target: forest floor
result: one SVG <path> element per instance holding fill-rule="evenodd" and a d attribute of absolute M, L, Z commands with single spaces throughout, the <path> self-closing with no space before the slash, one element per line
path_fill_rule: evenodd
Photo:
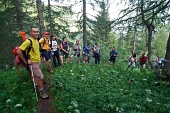
<path fill-rule="evenodd" d="M 54 113 L 54 110 L 52 106 L 52 103 L 51 103 L 53 99 L 52 95 L 50 95 L 50 86 L 52 79 L 52 74 L 49 74 L 51 75 L 47 77 L 49 78 L 45 78 L 48 80 L 45 80 L 46 84 L 44 84 L 44 88 L 46 92 L 49 96 L 49 99 L 45 99 L 39 98 L 38 107 L 37 105 L 39 112 L 40 113 Z"/>

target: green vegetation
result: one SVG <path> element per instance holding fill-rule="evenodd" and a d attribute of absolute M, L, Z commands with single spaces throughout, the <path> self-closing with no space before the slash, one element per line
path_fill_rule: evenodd
<path fill-rule="evenodd" d="M 17 70 L 12 70 L 14 57 L 12 54 L 13 47 L 19 45 L 22 41 L 18 33 L 21 29 L 22 30 L 29 34 L 29 27 L 32 25 L 42 28 L 46 31 L 56 34 L 58 43 L 58 45 L 64 35 L 67 37 L 70 48 L 76 40 L 80 40 L 83 49 L 83 44 L 89 42 L 93 45 L 97 42 L 101 48 L 102 54 L 101 60 L 104 61 L 99 65 L 94 65 L 94 62 L 92 58 L 93 63 L 76 65 L 76 63 L 65 65 L 56 69 L 51 85 L 51 93 L 54 97 L 54 101 L 52 103 L 57 113 L 59 112 L 63 113 L 113 113 L 117 112 L 136 113 L 166 113 L 170 112 L 169 84 L 165 80 L 169 79 L 170 75 L 168 71 L 170 66 L 170 63 L 165 63 L 164 69 L 168 72 L 166 76 L 157 76 L 149 69 L 155 66 L 147 64 L 147 69 L 141 73 L 138 69 L 130 70 L 126 70 L 128 65 L 124 66 L 129 56 L 134 51 L 137 55 L 138 59 L 143 51 L 149 56 L 148 60 L 155 59 L 158 55 L 170 61 L 170 40 L 169 30 L 170 28 L 170 16 L 169 12 L 170 1 L 166 0 L 155 1 L 153 0 L 142 0 L 138 1 L 132 0 L 124 2 L 123 0 L 119 1 L 116 6 L 120 8 L 121 11 L 115 12 L 120 15 L 114 19 L 109 18 L 112 14 L 108 13 L 111 5 L 117 3 L 112 0 L 102 1 L 104 0 L 74 0 L 76 4 L 71 4 L 67 6 L 62 6 L 65 0 L 63 2 L 61 6 L 52 3 L 48 5 L 38 0 L 2 0 L 0 3 L 1 8 L 0 9 L 0 38 L 1 42 L 0 49 L 0 82 L 0 113 L 38 113 L 33 84 L 25 69 L 22 69 L 20 78 L 17 74 Z M 85 1 L 92 6 L 92 9 L 97 11 L 97 15 L 94 15 L 90 12 L 86 12 L 83 16 L 82 12 L 74 12 L 73 10 L 74 6 L 85 5 Z M 112 47 L 116 47 L 119 55 L 115 65 L 105 66 L 106 62 L 108 59 L 108 54 Z M 38 23 L 40 18 L 44 23 L 42 26 Z M 42 8 L 41 13 L 45 16 L 39 17 L 41 15 L 37 12 Z M 121 10 L 122 5 L 126 6 Z M 42 7 L 37 5 L 38 3 L 42 5 Z M 43 75 L 48 75 L 46 71 Z M 82 21 L 85 17 L 86 22 Z M 93 15 L 93 19 L 89 18 Z M 85 33 L 84 29 L 88 29 Z M 87 38 L 87 42 L 83 39 Z"/>
<path fill-rule="evenodd" d="M 98 65 L 92 64 L 83 64 L 77 65 L 77 63 L 69 64 L 63 66 L 56 69 L 52 79 L 51 88 L 51 93 L 54 98 L 52 104 L 54 108 L 56 113 L 60 112 L 63 113 L 93 113 L 112 113 L 116 112 L 137 113 L 141 112 L 146 113 L 150 112 L 157 113 L 164 113 L 170 112 L 169 84 L 165 80 L 163 82 L 164 76 L 158 76 L 147 70 L 145 70 L 141 73 L 136 67 L 133 71 L 131 70 L 126 70 L 127 66 L 126 66 L 117 59 L 117 61 L 115 65 L 106 66 L 106 63 Z M 25 69 L 21 70 L 21 76 L 18 76 L 16 70 L 9 70 L 6 72 L 1 71 L 0 74 L 0 89 L 0 111 L 3 113 L 38 113 L 37 105 L 34 90 L 33 84 Z M 46 71 L 44 74 L 47 75 Z"/>
<path fill-rule="evenodd" d="M 168 91 L 170 91 L 168 83 L 164 81 L 160 81 L 156 79 L 156 75 L 146 70 L 142 73 L 137 69 L 132 71 L 128 70 L 122 65 L 116 63 L 116 66 L 96 65 L 92 64 L 90 65 L 86 64 L 76 65 L 67 65 L 57 70 L 57 71 L 53 77 L 52 86 L 51 91 L 55 97 L 53 104 L 55 109 L 57 109 L 56 113 L 60 111 L 60 112 L 69 113 L 67 112 L 74 113 L 112 113 L 116 112 L 137 113 L 141 112 L 146 113 L 157 113 L 162 113 L 169 112 L 170 104 L 169 100 L 170 100 Z M 163 79 L 163 76 L 158 77 Z"/>
<path fill-rule="evenodd" d="M 22 70 L 22 72 L 21 76 L 18 76 L 16 70 L 9 70 L 6 72 L 0 72 L 0 90 L 0 113 L 37 113 L 36 102 L 35 94 L 34 91 L 33 87 L 34 87 L 32 82 L 26 70 Z"/>

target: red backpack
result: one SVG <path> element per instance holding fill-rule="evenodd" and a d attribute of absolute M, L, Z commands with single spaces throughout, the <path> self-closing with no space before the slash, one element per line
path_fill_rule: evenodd
<path fill-rule="evenodd" d="M 29 70 L 28 65 L 23 62 L 19 57 L 17 54 L 17 51 L 19 47 L 17 45 L 15 48 L 14 46 L 13 53 L 15 56 L 14 64 L 16 68 L 18 71 L 18 75 L 20 75 L 20 72 L 18 67 L 19 65 L 27 69 L 28 70 Z M 22 51 L 23 54 L 25 59 L 28 60 L 28 56 L 30 51 L 32 47 L 32 40 L 31 39 L 27 39 L 30 41 L 30 45 L 27 50 L 27 53 L 26 51 Z"/>

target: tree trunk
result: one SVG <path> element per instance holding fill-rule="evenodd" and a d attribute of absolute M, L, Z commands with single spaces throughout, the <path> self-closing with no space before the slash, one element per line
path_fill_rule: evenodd
<path fill-rule="evenodd" d="M 54 34 L 53 29 L 53 21 L 51 17 L 51 13 L 50 0 L 48 0 L 48 15 L 49 13 L 48 17 L 50 22 L 49 21 L 50 25 L 50 34 Z"/>
<path fill-rule="evenodd" d="M 43 37 L 44 29 L 44 24 L 43 11 L 42 7 L 41 0 L 36 0 L 38 9 L 38 16 L 40 28 L 40 37 Z"/>
<path fill-rule="evenodd" d="M 21 11 L 20 5 L 18 0 L 14 0 L 14 2 L 13 2 L 16 9 L 17 15 L 17 20 L 19 27 L 19 28 L 22 32 L 24 30 L 23 25 L 22 17 L 23 18 Z"/>
<path fill-rule="evenodd" d="M 169 81 L 170 77 L 170 62 L 166 62 L 165 60 L 165 63 L 163 67 L 163 73 L 167 78 Z M 170 60 L 170 33 L 169 36 L 167 43 L 166 51 L 165 58 L 166 60 Z"/>
<path fill-rule="evenodd" d="M 133 41 L 133 53 L 135 53 L 136 45 L 136 33 L 135 33 Z"/>
<path fill-rule="evenodd" d="M 87 45 L 86 44 L 87 39 L 86 36 L 86 0 L 83 0 L 83 46 Z"/>
<path fill-rule="evenodd" d="M 151 24 L 149 24 L 147 25 L 148 33 L 148 44 L 147 42 L 148 50 L 148 60 L 151 60 L 152 51 L 151 46 L 152 38 L 152 34 L 153 28 Z M 152 62 L 149 62 L 149 64 L 152 70 L 153 68 L 154 70 L 154 65 L 153 67 Z"/>
<path fill-rule="evenodd" d="M 135 30 L 133 42 L 133 49 L 132 53 L 135 53 L 136 43 L 136 38 L 137 32 L 136 34 L 137 30 L 135 25 Z"/>
<path fill-rule="evenodd" d="M 145 16 L 144 12 L 145 14 L 144 9 L 144 0 L 139 1 L 141 2 L 141 10 L 142 20 L 143 24 L 147 27 L 148 33 L 147 39 L 148 39 L 147 45 L 148 49 L 148 61 L 151 60 L 152 51 L 151 47 L 152 37 L 152 32 L 154 29 L 152 24 L 153 23 L 147 20 L 145 20 Z M 153 67 L 152 62 L 149 62 L 149 64 L 152 70 L 153 68 L 154 70 L 154 65 Z"/>

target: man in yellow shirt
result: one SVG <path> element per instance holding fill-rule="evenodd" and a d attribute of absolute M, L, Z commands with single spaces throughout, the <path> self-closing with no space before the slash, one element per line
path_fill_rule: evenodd
<path fill-rule="evenodd" d="M 47 69 L 50 73 L 53 73 L 53 69 L 52 71 L 50 60 L 51 56 L 51 50 L 49 44 L 49 32 L 44 32 L 44 38 L 41 38 L 39 41 L 41 48 L 42 56 L 45 57 L 46 61 L 46 65 Z"/>
<path fill-rule="evenodd" d="M 39 34 L 38 32 L 38 28 L 37 28 L 33 26 L 30 29 L 30 38 L 32 42 L 32 47 L 29 53 L 28 52 L 29 58 L 28 60 L 24 58 L 24 56 L 22 52 L 23 51 L 27 51 L 27 50 L 29 47 L 31 42 L 29 40 L 25 40 L 21 45 L 17 51 L 17 53 L 19 57 L 25 64 L 29 64 L 30 70 L 33 71 L 33 75 L 32 76 L 34 75 L 35 84 L 37 84 L 40 92 L 40 96 L 44 99 L 48 98 L 50 97 L 46 94 L 44 89 L 43 88 L 43 78 L 44 78 L 43 74 L 41 70 L 41 64 L 40 60 L 41 61 L 40 57 L 39 44 L 37 40 Z"/>

